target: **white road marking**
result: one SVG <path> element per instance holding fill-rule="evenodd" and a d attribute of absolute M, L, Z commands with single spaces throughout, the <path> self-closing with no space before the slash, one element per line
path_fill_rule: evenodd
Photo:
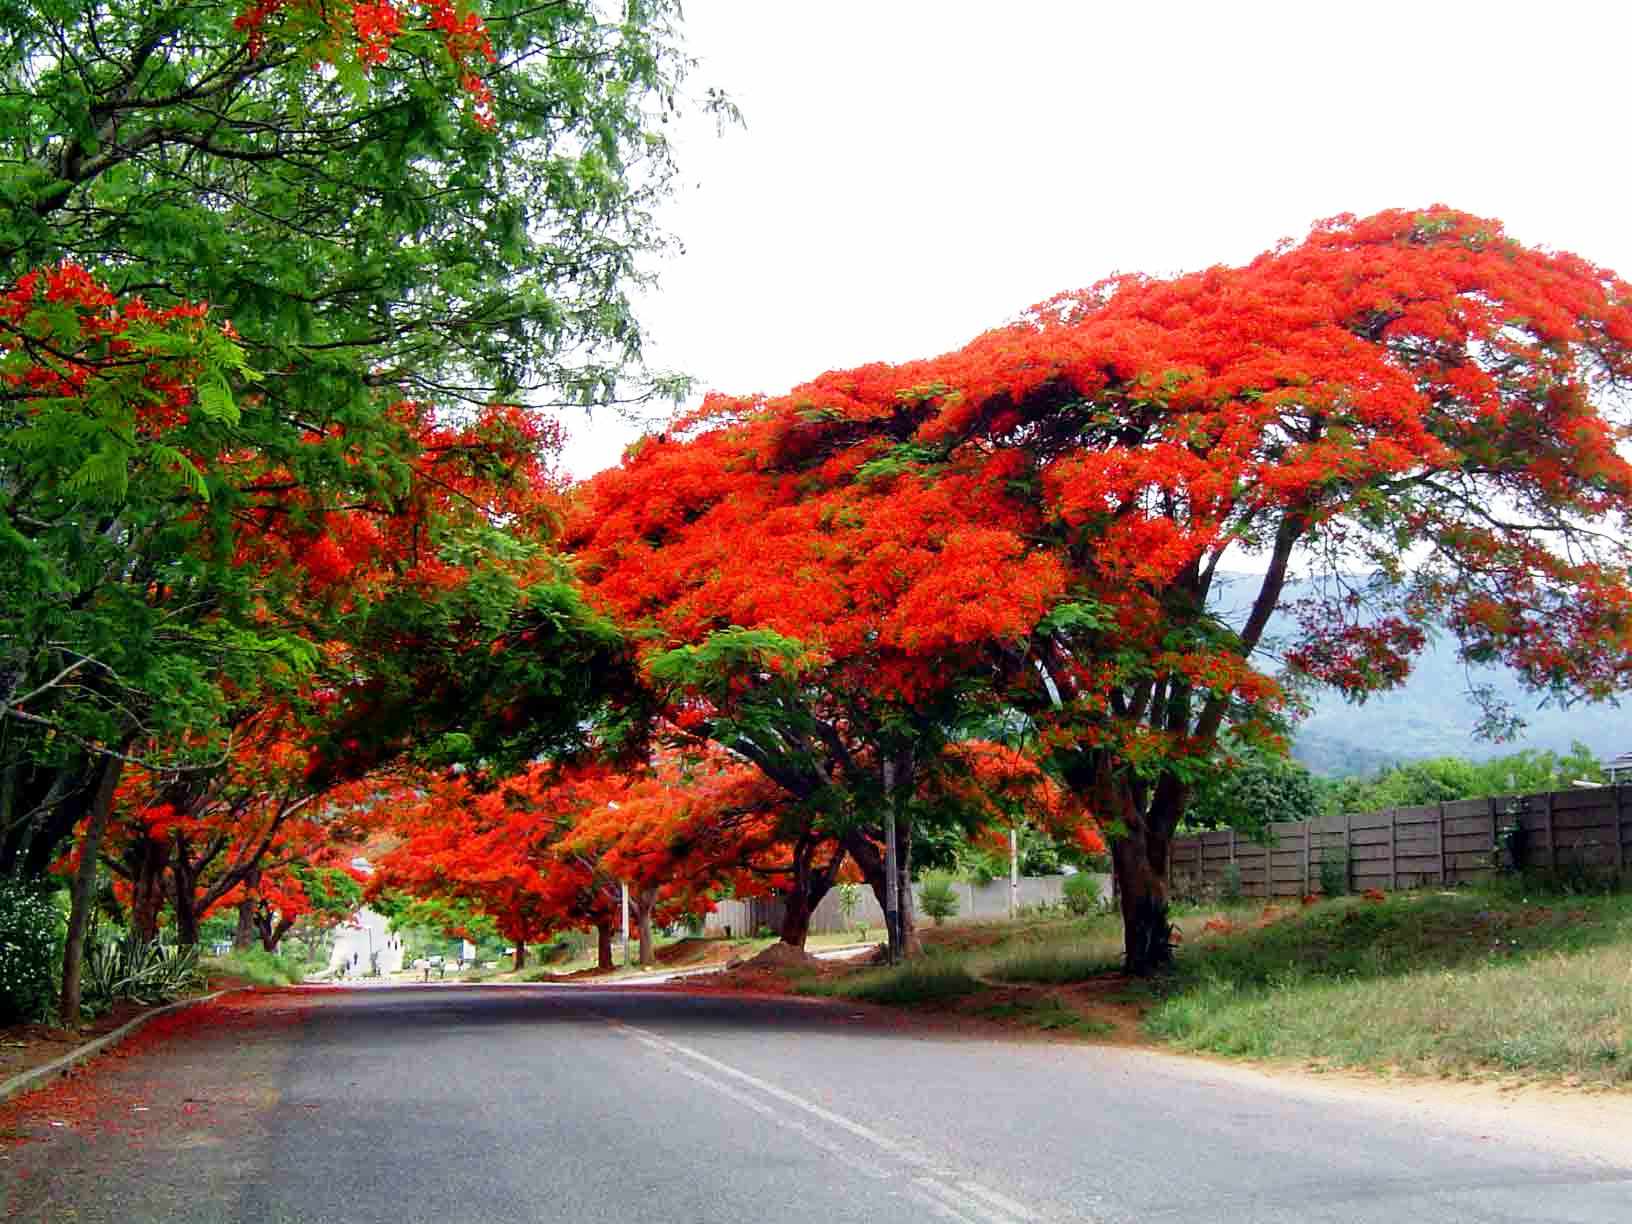
<path fill-rule="evenodd" d="M 888 1170 L 852 1155 L 812 1129 L 719 1078 L 725 1078 L 808 1115 L 871 1146 L 913 1171 L 905 1193 L 940 1217 L 968 1224 L 1039 1224 L 1045 1218 L 1019 1202 L 966 1177 L 938 1161 L 863 1124 L 658 1033 L 605 1016 L 607 1022 L 661 1055 L 678 1071 L 798 1133 L 823 1150 L 840 1157 L 846 1163 L 873 1177 L 890 1177 Z M 707 1068 L 713 1076 L 683 1065 L 683 1059 Z"/>
<path fill-rule="evenodd" d="M 711 1088 L 715 1091 L 782 1126 L 799 1134 L 813 1145 L 820 1148 L 855 1170 L 875 1179 L 887 1179 L 891 1173 L 881 1165 L 861 1159 L 806 1125 L 779 1113 L 769 1105 L 713 1077 L 684 1065 L 672 1057 L 660 1044 L 638 1035 L 637 1040 L 659 1052 L 677 1073 Z"/>

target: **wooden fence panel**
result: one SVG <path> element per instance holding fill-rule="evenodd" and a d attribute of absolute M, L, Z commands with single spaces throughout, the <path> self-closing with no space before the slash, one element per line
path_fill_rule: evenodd
<path fill-rule="evenodd" d="M 1228 862 L 1237 864 L 1244 893 L 1262 897 L 1286 897 L 1318 889 L 1321 863 L 1331 857 L 1347 857 L 1350 887 L 1357 890 L 1454 883 L 1486 877 L 1500 869 L 1503 859 L 1502 830 L 1515 822 L 1526 832 L 1525 857 L 1528 868 L 1625 871 L 1632 863 L 1632 783 L 1615 786 L 1486 798 L 1269 825 L 1270 845 L 1251 842 L 1229 831 L 1216 831 L 1173 842 L 1172 867 L 1209 884 L 1221 881 Z"/>

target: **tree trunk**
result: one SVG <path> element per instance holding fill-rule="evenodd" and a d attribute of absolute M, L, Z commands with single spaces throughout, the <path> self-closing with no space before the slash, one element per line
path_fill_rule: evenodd
<path fill-rule="evenodd" d="M 611 922 L 603 922 L 596 925 L 598 967 L 599 971 L 612 971 L 615 967 L 613 955 L 613 934 Z"/>
<path fill-rule="evenodd" d="M 63 964 L 59 1014 L 61 1023 L 66 1027 L 77 1027 L 80 1016 L 83 954 L 85 937 L 95 899 L 95 886 L 101 842 L 123 766 L 120 758 L 106 757 L 102 762 L 100 775 L 80 848 L 80 858 L 72 889 L 72 902 Z"/>
<path fill-rule="evenodd" d="M 248 875 L 243 882 L 245 893 L 239 904 L 233 947 L 236 952 L 248 951 L 253 947 L 258 935 L 262 935 L 257 917 L 260 900 L 256 893 L 260 877 L 258 870 Z"/>
<path fill-rule="evenodd" d="M 263 905 L 260 915 L 260 941 L 262 949 L 268 953 L 276 953 L 281 942 L 295 924 L 295 918 L 280 917 L 274 921 L 271 909 Z"/>
<path fill-rule="evenodd" d="M 160 914 L 164 903 L 165 872 L 168 865 L 168 843 L 149 837 L 141 837 L 127 851 L 123 860 L 128 867 L 132 893 L 130 909 L 130 921 L 132 932 L 140 941 L 150 943 L 158 938 Z"/>
<path fill-rule="evenodd" d="M 808 892 L 796 886 L 785 894 L 785 908 L 780 930 L 780 940 L 783 944 L 802 950 L 808 937 L 814 906 L 810 904 Z"/>
<path fill-rule="evenodd" d="M 657 897 L 657 889 L 654 887 L 641 890 L 634 898 L 638 928 L 639 950 L 640 963 L 642 967 L 652 967 L 656 965 L 653 931 L 653 918 Z"/>
<path fill-rule="evenodd" d="M 1166 775 L 1159 781 L 1147 812 L 1137 800 L 1127 783 L 1105 763 L 1095 773 L 1095 811 L 1112 814 L 1127 832 L 1111 842 L 1113 872 L 1124 926 L 1125 971 L 1146 977 L 1171 965 L 1173 957 L 1172 926 L 1169 916 L 1169 849 L 1178 818 L 1183 809 L 1184 792 L 1177 782 Z"/>
<path fill-rule="evenodd" d="M 791 874 L 793 885 L 784 893 L 785 909 L 780 935 L 781 942 L 795 948 L 804 949 L 814 912 L 832 887 L 846 855 L 842 847 L 833 846 L 828 861 L 821 866 L 814 862 L 822 841 L 807 834 L 795 844 Z"/>
<path fill-rule="evenodd" d="M 900 931 L 891 935 L 900 939 L 899 954 L 903 959 L 922 953 L 922 944 L 917 935 L 910 883 L 911 845 L 911 821 L 903 818 L 898 823 L 898 882 L 900 889 Z M 842 843 L 874 894 L 881 908 L 887 912 L 887 884 L 884 852 L 873 840 L 859 830 L 845 835 Z"/>
<path fill-rule="evenodd" d="M 526 945 L 523 940 L 517 939 L 514 945 L 513 954 L 513 969 L 518 971 L 526 967 L 527 961 Z"/>
<path fill-rule="evenodd" d="M 911 884 L 912 826 L 910 819 L 897 816 L 899 917 L 898 924 L 899 960 L 922 954 L 922 946 L 917 933 L 914 897 Z"/>
<path fill-rule="evenodd" d="M 253 948 L 259 933 L 256 913 L 258 901 L 255 897 L 246 895 L 239 903 L 236 926 L 233 939 L 233 949 L 237 952 L 247 951 Z"/>
<path fill-rule="evenodd" d="M 196 903 L 196 882 L 194 870 L 186 843 L 178 834 L 171 864 L 172 902 L 176 923 L 177 942 L 182 946 L 195 946 L 199 937 Z"/>

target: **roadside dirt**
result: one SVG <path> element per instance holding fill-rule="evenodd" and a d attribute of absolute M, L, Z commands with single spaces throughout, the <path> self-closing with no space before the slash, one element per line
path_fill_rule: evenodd
<path fill-rule="evenodd" d="M 0 1081 L 56 1060 L 84 1044 L 113 1031 L 157 1007 L 121 999 L 105 1014 L 74 1029 L 42 1024 L 26 1024 L 0 1028 Z M 206 986 L 199 994 L 250 985 L 248 981 L 227 975 L 211 975 Z"/>
<path fill-rule="evenodd" d="M 135 1123 L 129 1116 L 132 1110 L 146 1112 L 147 1101 L 140 1096 L 125 1097 L 109 1088 L 105 1068 L 128 1063 L 185 1035 L 205 1032 L 230 1039 L 237 1033 L 274 1024 L 297 1024 L 309 1006 L 297 991 L 277 988 L 257 988 L 158 1016 L 119 1044 L 34 1090 L 0 1104 L 0 1153 L 19 1144 L 49 1137 L 57 1127 L 83 1131 L 101 1128 L 117 1130 Z M 68 1045 L 54 1051 L 54 1058 L 91 1037 L 81 1032 Z M 190 1115 L 201 1112 L 197 1105 L 184 1102 L 181 1112 Z"/>

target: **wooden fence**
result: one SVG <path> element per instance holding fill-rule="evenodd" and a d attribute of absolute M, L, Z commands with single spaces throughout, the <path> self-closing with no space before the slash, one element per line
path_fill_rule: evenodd
<path fill-rule="evenodd" d="M 1346 855 L 1349 888 L 1357 891 L 1473 881 L 1514 865 L 1549 871 L 1584 869 L 1596 873 L 1623 872 L 1632 866 L 1632 784 L 1450 802 L 1270 825 L 1267 843 L 1225 829 L 1173 841 L 1169 868 L 1174 890 L 1222 884 L 1229 864 L 1237 863 L 1243 893 L 1261 897 L 1298 896 L 1320 892 L 1321 862 L 1330 856 Z"/>

